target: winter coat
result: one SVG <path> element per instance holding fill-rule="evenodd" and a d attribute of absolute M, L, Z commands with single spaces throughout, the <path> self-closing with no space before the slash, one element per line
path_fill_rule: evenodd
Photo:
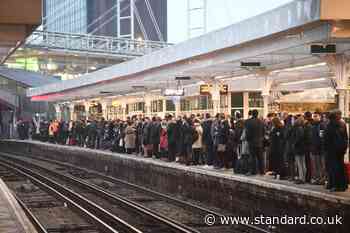
<path fill-rule="evenodd" d="M 292 130 L 291 140 L 291 150 L 292 150 L 294 155 L 305 155 L 306 151 L 305 142 L 305 130 L 303 126 L 301 125 L 295 125 Z"/>
<path fill-rule="evenodd" d="M 170 122 L 168 125 L 167 131 L 168 143 L 169 145 L 176 146 L 179 139 L 179 129 L 178 125 L 174 122 Z"/>
<path fill-rule="evenodd" d="M 256 147 L 263 148 L 263 144 L 265 133 L 265 127 L 264 123 L 260 119 L 254 118 L 250 119 L 248 119 L 245 123 L 246 132 L 247 140 L 250 146 Z"/>
<path fill-rule="evenodd" d="M 184 122 L 182 125 L 183 138 L 185 146 L 186 145 L 192 145 L 193 139 L 193 135 L 191 134 L 193 134 L 191 125 L 187 122 Z"/>
<path fill-rule="evenodd" d="M 203 130 L 202 126 L 198 123 L 195 123 L 194 126 L 194 130 L 196 130 L 198 134 L 198 139 L 193 143 L 192 148 L 197 149 L 199 149 L 203 147 L 202 141 L 203 139 Z"/>
<path fill-rule="evenodd" d="M 125 139 L 124 137 L 125 144 L 125 148 L 128 149 L 134 149 L 135 147 L 136 136 L 136 132 L 135 128 L 131 126 L 127 126 L 125 130 Z"/>
<path fill-rule="evenodd" d="M 345 123 L 341 122 L 331 121 L 327 126 L 327 127 L 324 133 L 325 150 L 329 155 L 344 154 L 345 154 L 346 150 L 348 146 L 348 134 L 347 132 Z"/>
<path fill-rule="evenodd" d="M 203 144 L 207 145 L 205 146 L 212 145 L 213 143 L 213 141 L 211 133 L 211 129 L 213 121 L 211 120 L 205 120 L 202 125 L 203 131 Z"/>
<path fill-rule="evenodd" d="M 147 145 L 151 144 L 150 139 L 151 126 L 151 122 L 146 122 L 143 124 L 142 135 L 142 141 L 143 145 Z"/>
<path fill-rule="evenodd" d="M 228 141 L 228 137 L 230 133 L 230 127 L 227 121 L 220 121 L 219 124 L 217 139 L 217 143 L 220 144 L 226 145 Z"/>
<path fill-rule="evenodd" d="M 159 144 L 160 142 L 160 138 L 161 124 L 159 122 L 155 121 L 151 123 L 150 134 L 150 144 Z"/>
<path fill-rule="evenodd" d="M 284 129 L 283 127 L 281 128 L 273 128 L 271 132 L 270 133 L 270 138 L 271 142 L 270 147 L 270 168 L 271 170 L 276 172 L 281 175 L 280 171 L 283 167 L 283 159 L 285 144 L 285 138 Z"/>

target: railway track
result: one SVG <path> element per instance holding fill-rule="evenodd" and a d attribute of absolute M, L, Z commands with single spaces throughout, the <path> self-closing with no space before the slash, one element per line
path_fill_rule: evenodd
<path fill-rule="evenodd" d="M 116 233 L 118 232 L 103 222 L 100 218 L 84 208 L 58 189 L 53 187 L 15 167 L 5 163 L 0 162 L 0 174 L 4 181 L 14 193 L 16 198 L 23 209 L 38 231 L 44 233 L 48 232 L 67 233 L 78 233 L 82 232 L 95 233 L 105 232 Z"/>
<path fill-rule="evenodd" d="M 108 211 L 117 215 L 122 219 L 144 232 L 213 232 L 224 233 L 226 232 L 255 233 L 269 232 L 256 226 L 248 225 L 223 226 L 217 225 L 209 226 L 205 224 L 204 217 L 209 214 L 219 218 L 221 214 L 195 204 L 176 199 L 160 193 L 135 185 L 126 182 L 106 175 L 80 168 L 64 163 L 46 159 L 20 156 L 1 153 L 2 156 L 0 161 L 10 163 L 29 168 L 34 171 L 43 174 L 59 183 L 63 183 L 67 187 L 77 192 L 84 192 L 84 197 L 90 200 L 93 200 Z M 145 221 L 139 216 L 148 216 Z M 118 206 L 118 208 L 111 208 L 111 206 Z M 158 225 L 154 222 L 163 223 Z"/>

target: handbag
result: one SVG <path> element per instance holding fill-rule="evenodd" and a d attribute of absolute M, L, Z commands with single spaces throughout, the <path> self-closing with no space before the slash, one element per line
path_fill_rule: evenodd
<path fill-rule="evenodd" d="M 226 145 L 224 144 L 219 144 L 217 150 L 219 152 L 225 152 L 226 150 Z"/>

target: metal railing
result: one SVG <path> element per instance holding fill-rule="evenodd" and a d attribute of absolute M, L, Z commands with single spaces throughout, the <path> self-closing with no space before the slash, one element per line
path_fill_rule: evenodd
<path fill-rule="evenodd" d="M 38 49 L 50 49 L 63 50 L 66 52 L 70 52 L 99 53 L 115 56 L 136 57 L 141 56 L 172 45 L 168 43 L 155 41 L 137 40 L 122 38 L 84 34 L 65 33 L 44 31 L 37 31 L 39 30 L 33 32 L 31 36 L 26 41 L 24 47 Z"/>

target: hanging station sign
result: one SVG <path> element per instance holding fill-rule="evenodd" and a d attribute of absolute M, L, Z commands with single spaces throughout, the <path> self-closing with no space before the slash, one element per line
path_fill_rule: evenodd
<path fill-rule="evenodd" d="M 211 95 L 213 91 L 213 85 L 211 84 L 203 84 L 205 85 L 200 85 L 200 95 Z M 220 84 L 219 87 L 219 91 L 221 95 L 225 95 L 228 94 L 228 85 L 224 84 Z"/>
<path fill-rule="evenodd" d="M 184 96 L 185 92 L 184 89 L 164 89 L 163 92 L 163 96 Z"/>

